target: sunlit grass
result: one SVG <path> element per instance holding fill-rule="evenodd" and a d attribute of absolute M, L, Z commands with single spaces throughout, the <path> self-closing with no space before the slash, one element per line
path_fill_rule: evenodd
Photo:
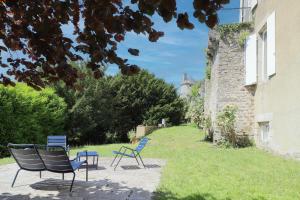
<path fill-rule="evenodd" d="M 188 126 L 178 126 L 169 128 L 161 129 L 148 136 L 151 139 L 149 144 L 142 153 L 143 157 L 165 159 L 168 163 L 163 169 L 162 179 L 154 199 L 197 200 L 294 200 L 300 199 L 300 162 L 292 160 L 288 160 L 281 157 L 272 155 L 256 148 L 234 149 L 226 149 L 214 147 L 212 144 L 201 141 L 203 137 L 203 133 L 194 127 Z M 98 151 L 102 157 L 112 157 L 112 150 L 117 150 L 123 145 L 131 146 L 128 144 L 111 144 L 113 145 L 85 146 L 80 148 L 72 149 L 71 155 L 75 155 L 77 151 L 83 150 Z M 11 162 L 11 159 L 1 159 L 0 163 L 5 164 Z"/>

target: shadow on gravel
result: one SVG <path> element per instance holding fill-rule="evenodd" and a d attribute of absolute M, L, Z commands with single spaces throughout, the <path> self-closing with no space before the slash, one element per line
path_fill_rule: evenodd
<path fill-rule="evenodd" d="M 108 179 L 104 180 L 96 181 L 91 181 L 87 182 L 83 181 L 76 181 L 73 187 L 73 191 L 69 192 L 70 181 L 63 181 L 59 179 L 48 179 L 30 185 L 33 189 L 47 191 L 58 191 L 58 195 L 49 194 L 45 196 L 37 196 L 33 197 L 29 194 L 27 195 L 4 193 L 0 194 L 0 200 L 27 200 L 31 199 L 36 200 L 47 200 L 54 199 L 58 200 L 81 199 L 87 199 L 91 200 L 95 199 L 112 199 L 116 200 L 133 199 L 140 199 L 151 200 L 151 192 L 143 190 L 142 188 L 130 188 L 122 185 L 118 183 L 109 181 Z"/>

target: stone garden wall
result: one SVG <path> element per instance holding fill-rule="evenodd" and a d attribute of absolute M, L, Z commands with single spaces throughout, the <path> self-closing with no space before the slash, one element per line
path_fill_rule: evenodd
<path fill-rule="evenodd" d="M 222 137 L 216 125 L 216 119 L 219 112 L 227 105 L 236 105 L 238 108 L 235 127 L 236 127 L 236 133 L 240 135 L 246 135 L 253 136 L 254 132 L 254 94 L 255 88 L 247 87 L 245 85 L 245 76 L 244 53 L 244 48 L 238 43 L 239 35 L 238 33 L 234 34 L 229 37 L 222 39 L 217 31 L 214 30 L 209 33 L 209 40 L 207 53 L 209 58 L 211 59 L 211 78 L 205 80 L 205 114 L 211 116 L 213 129 L 214 130 L 213 139 L 215 143 Z"/>

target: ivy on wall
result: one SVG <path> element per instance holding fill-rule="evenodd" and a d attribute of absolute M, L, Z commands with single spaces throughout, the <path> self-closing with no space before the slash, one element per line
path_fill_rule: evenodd
<path fill-rule="evenodd" d="M 244 22 L 246 23 L 242 23 L 226 24 L 217 26 L 216 31 L 220 34 L 220 38 L 223 39 L 233 39 L 235 34 L 239 34 L 237 41 L 240 47 L 243 47 L 247 38 L 252 30 L 253 30 L 253 23 L 251 22 Z"/>
<path fill-rule="evenodd" d="M 242 23 L 226 24 L 217 26 L 216 30 L 220 33 L 220 37 L 223 38 L 225 38 L 227 36 L 234 36 L 232 35 L 236 33 L 245 30 L 249 30 L 250 32 L 253 28 L 253 23 L 249 22 L 244 22 L 246 23 Z"/>
<path fill-rule="evenodd" d="M 205 76 L 206 79 L 210 80 L 211 78 L 211 68 L 213 56 L 209 48 L 207 48 L 205 49 L 206 61 Z"/>
<path fill-rule="evenodd" d="M 243 48 L 245 44 L 245 42 L 253 28 L 253 23 L 251 22 L 244 22 L 246 23 L 242 23 L 226 24 L 217 26 L 215 29 L 220 35 L 220 39 L 225 40 L 235 40 L 240 47 Z M 211 78 L 211 72 L 214 54 L 217 48 L 216 47 L 215 48 L 216 44 L 212 45 L 205 49 L 206 59 L 206 67 L 205 71 L 206 79 L 210 80 Z M 236 38 L 235 36 L 238 34 Z"/>

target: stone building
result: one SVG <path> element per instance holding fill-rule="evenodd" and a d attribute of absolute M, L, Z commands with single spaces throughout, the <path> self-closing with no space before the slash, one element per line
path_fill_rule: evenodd
<path fill-rule="evenodd" d="M 244 48 L 238 48 L 236 44 L 224 41 L 214 31 L 210 33 L 210 37 L 209 48 L 212 53 L 212 67 L 211 80 L 206 80 L 205 101 L 205 113 L 211 113 L 213 121 L 216 115 L 222 108 L 227 103 L 238 105 L 239 111 L 237 122 L 237 128 L 239 132 L 251 135 L 255 140 L 257 146 L 270 150 L 276 153 L 293 156 L 294 157 L 300 157 L 300 93 L 298 88 L 300 85 L 300 58 L 299 54 L 300 46 L 300 9 L 300 1 L 292 0 L 281 1 L 277 0 L 240 0 L 241 9 L 240 16 L 240 22 L 252 22 L 253 28 L 246 40 Z"/>
<path fill-rule="evenodd" d="M 183 76 L 182 81 L 180 85 L 179 92 L 180 97 L 183 98 L 187 98 L 187 97 L 189 94 L 191 90 L 192 85 L 196 82 L 191 78 L 190 79 L 186 73 L 184 73 Z"/>

